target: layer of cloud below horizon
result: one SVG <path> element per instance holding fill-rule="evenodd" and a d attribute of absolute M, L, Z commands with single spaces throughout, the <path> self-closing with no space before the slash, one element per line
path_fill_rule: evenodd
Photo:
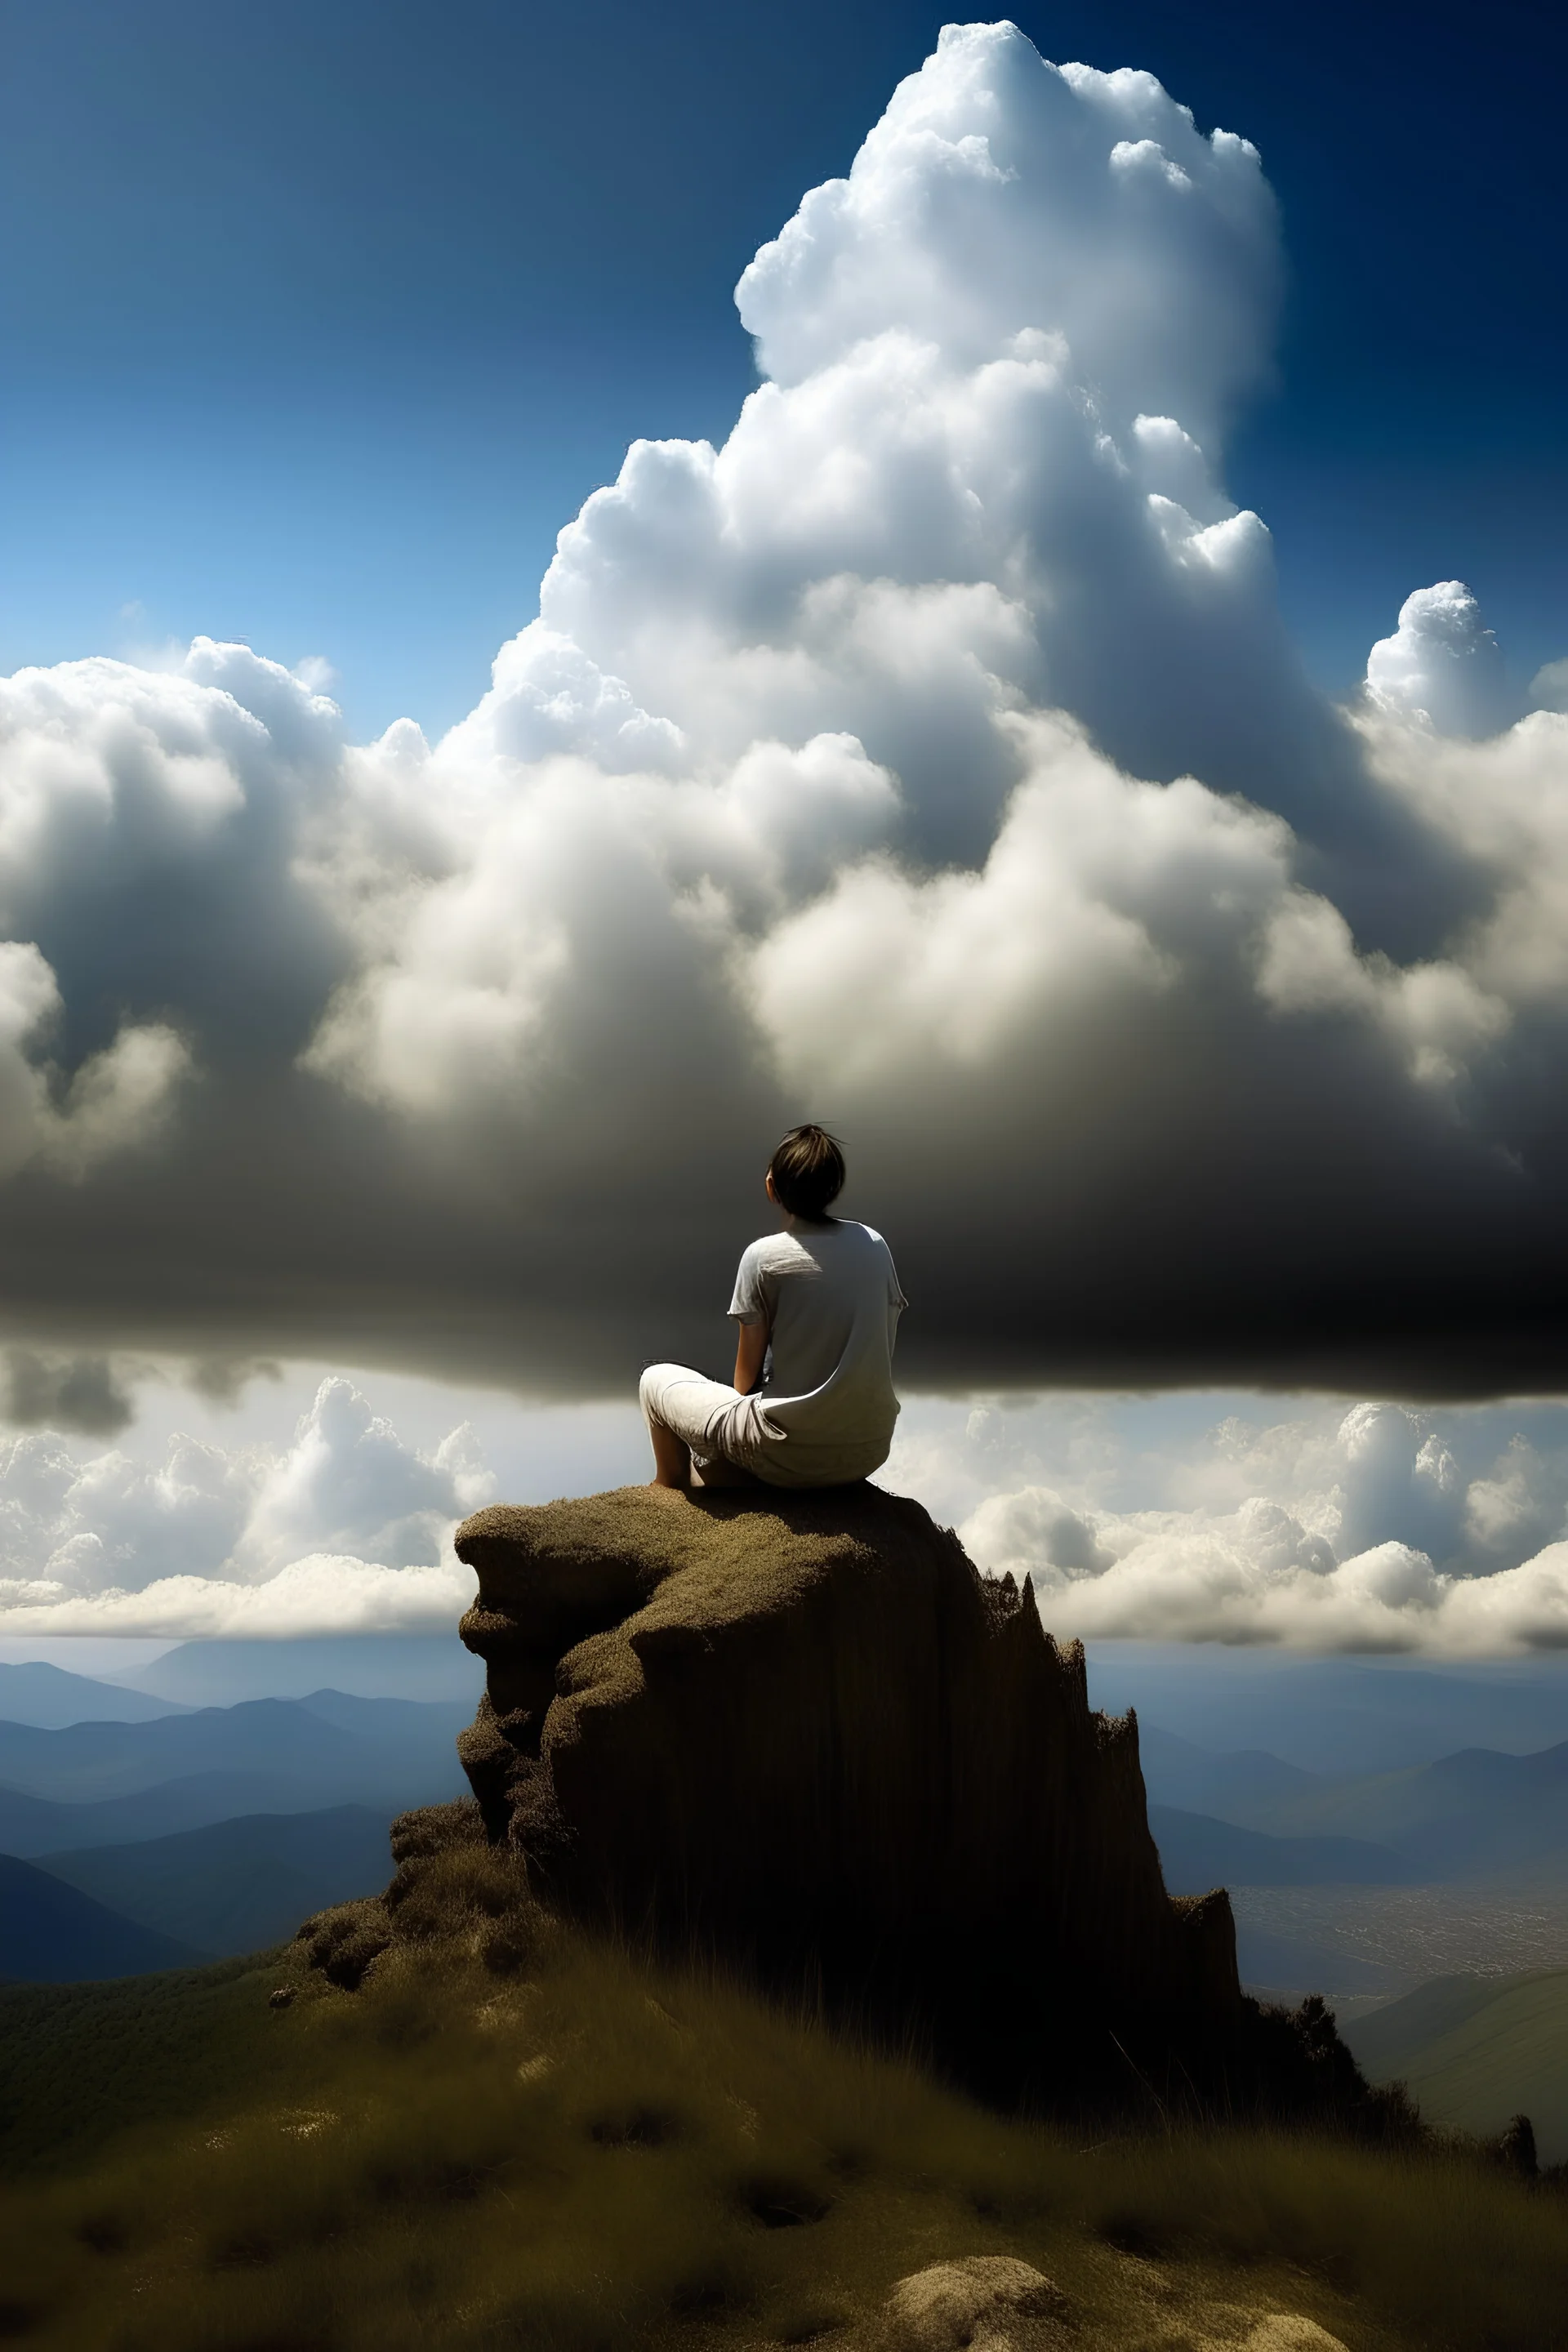
<path fill-rule="evenodd" d="M 1074 1396 L 1028 1401 L 916 1401 L 908 1408 L 884 1483 L 918 1496 L 958 1530 L 979 1565 L 1033 1579 L 1046 1623 L 1058 1634 L 1468 1657 L 1568 1648 L 1568 1406 L 1552 1404 L 1411 1410 L 1389 1404 L 1217 1400 L 1212 1421 L 1142 1401 Z M 103 1447 L 47 1429 L 0 1439 L 0 1631 L 10 1642 L 89 1636 L 282 1638 L 363 1632 L 451 1632 L 474 1587 L 449 1549 L 455 1521 L 500 1491 L 484 1441 L 467 1422 L 424 1446 L 408 1441 L 351 1381 L 327 1377 L 281 1442 L 197 1435 L 176 1424 L 159 1440 L 133 1432 Z M 542 1499 L 565 1479 L 574 1433 L 556 1418 L 530 1475 L 514 1455 L 503 1472 L 512 1499 Z M 641 1474 L 643 1434 L 629 1404 L 624 1430 L 598 1429 L 599 1479 Z M 279 1375 L 295 1395 L 304 1374 Z"/>
<path fill-rule="evenodd" d="M 494 1496 L 494 1482 L 461 1424 L 428 1454 L 405 1443 L 350 1381 L 324 1379 L 286 1447 L 224 1446 L 176 1433 L 157 1459 L 120 1445 L 91 1454 L 54 1429 L 0 1439 L 0 1631 L 9 1635 L 93 1634 L 275 1638 L 379 1631 L 451 1631 L 473 1595 L 473 1579 L 452 1556 L 449 1539 L 458 1520 Z"/>
<path fill-rule="evenodd" d="M 1256 152 L 1228 131 L 1206 136 L 1149 75 L 1047 65 L 1012 26 L 952 27 L 868 137 L 848 178 L 815 189 L 737 289 L 763 375 L 725 445 L 643 441 L 562 534 L 535 621 L 498 655 L 490 693 L 434 748 L 409 720 L 355 748 L 314 679 L 204 638 L 167 671 L 97 659 L 17 674 L 0 703 L 0 1288 L 10 1334 L 26 1346 L 324 1355 L 581 1394 L 630 1389 L 640 1360 L 706 1349 L 773 1137 L 796 1116 L 823 1117 L 850 1140 L 856 1209 L 890 1233 L 911 1298 L 903 1366 L 914 1383 L 1243 1380 L 1468 1394 L 1565 1385 L 1568 970 L 1568 695 L 1553 664 L 1527 700 L 1461 583 L 1416 590 L 1343 711 L 1311 688 L 1278 617 L 1268 530 L 1224 490 L 1225 432 L 1268 373 L 1281 272 L 1276 209 Z"/>

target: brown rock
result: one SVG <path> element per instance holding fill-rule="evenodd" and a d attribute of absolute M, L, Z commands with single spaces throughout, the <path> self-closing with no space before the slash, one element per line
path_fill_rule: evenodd
<path fill-rule="evenodd" d="M 973 2256 L 931 2265 L 900 2282 L 886 2304 L 877 2338 L 881 2352 L 1055 2352 L 1071 2341 L 1063 2322 L 1064 2301 L 1053 2284 L 1041 2273 L 1013 2256 Z"/>
<path fill-rule="evenodd" d="M 722 1950 L 775 1980 L 812 1980 L 860 2011 L 921 2015 L 948 2048 L 1006 2071 L 1026 2030 L 1065 2080 L 1079 2068 L 1086 2034 L 1102 2063 L 1137 2074 L 1147 2053 L 1226 2032 L 1242 2011 L 1228 1898 L 1170 1899 L 1147 1824 L 1135 1719 L 1089 1710 L 1081 1646 L 1060 1647 L 1041 1629 L 1031 1589 L 985 1579 L 917 1504 L 864 1486 L 810 1493 L 631 1489 L 534 1508 L 491 1507 L 464 1523 L 456 1548 L 479 1574 L 479 1598 L 460 1630 L 489 1666 L 487 1696 L 459 1749 L 489 1831 L 521 1851 L 539 1891 L 576 1916 L 650 1935 L 663 1947 Z"/>

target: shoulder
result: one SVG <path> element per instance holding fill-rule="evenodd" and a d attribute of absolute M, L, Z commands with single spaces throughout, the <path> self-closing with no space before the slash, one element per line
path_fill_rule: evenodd
<path fill-rule="evenodd" d="M 747 1246 L 740 1262 L 740 1276 L 759 1280 L 785 1270 L 794 1263 L 797 1255 L 790 1235 L 782 1232 L 762 1235 Z"/>
<path fill-rule="evenodd" d="M 885 1281 L 890 1301 L 901 1308 L 909 1304 L 902 1291 L 889 1246 L 880 1233 L 868 1225 L 858 1225 L 855 1227 L 858 1248 L 858 1260 L 864 1279 L 877 1278 Z"/>

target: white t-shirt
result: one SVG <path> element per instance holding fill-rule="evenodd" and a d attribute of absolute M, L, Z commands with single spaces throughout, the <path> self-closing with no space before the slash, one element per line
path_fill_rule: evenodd
<path fill-rule="evenodd" d="M 887 1458 L 899 1410 L 890 1371 L 899 1316 L 906 1305 L 888 1244 L 874 1229 L 846 1220 L 828 1220 L 762 1237 L 748 1247 L 741 1260 L 729 1314 L 742 1324 L 767 1323 L 771 1344 L 763 1381 L 736 1409 L 732 1434 L 739 1444 L 823 1481 L 825 1472 L 837 1465 L 846 1478 L 866 1475 Z"/>

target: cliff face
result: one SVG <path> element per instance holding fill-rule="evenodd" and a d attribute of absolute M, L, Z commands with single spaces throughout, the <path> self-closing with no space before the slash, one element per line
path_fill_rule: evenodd
<path fill-rule="evenodd" d="M 860 2012 L 916 2019 L 981 2073 L 1014 2064 L 1023 2039 L 1054 2044 L 1058 2071 L 1078 2065 L 1072 2030 L 1151 2059 L 1232 2042 L 1243 2016 L 1228 1898 L 1170 1899 L 1147 1825 L 1135 1720 L 1090 1711 L 1081 1647 L 1059 1648 L 1041 1628 L 1031 1591 L 984 1579 L 916 1504 L 862 1486 L 820 1493 L 622 1491 L 536 1508 L 492 1507 L 468 1520 L 456 1542 L 480 1585 L 461 1635 L 488 1662 L 488 1694 L 459 1749 L 490 1833 L 522 1853 L 539 1893 L 574 1914 L 673 1946 L 724 1953 L 775 1983 L 810 1981 Z"/>

